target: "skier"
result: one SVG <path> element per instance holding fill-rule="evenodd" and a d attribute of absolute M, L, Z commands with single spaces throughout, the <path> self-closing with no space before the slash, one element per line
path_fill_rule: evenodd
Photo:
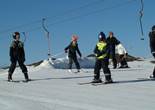
<path fill-rule="evenodd" d="M 107 42 L 109 46 L 110 50 L 110 57 L 112 58 L 113 66 L 114 69 L 117 68 L 117 62 L 115 52 L 115 46 L 119 44 L 121 42 L 115 38 L 117 37 L 114 37 L 114 36 L 113 32 L 109 32 L 109 35 L 107 39 Z"/>
<path fill-rule="evenodd" d="M 102 81 L 100 78 L 100 69 L 103 68 L 103 71 L 105 75 L 105 82 L 103 83 L 111 83 L 113 82 L 111 77 L 111 73 L 109 67 L 108 68 L 109 62 L 109 47 L 107 43 L 106 42 L 106 38 L 104 33 L 102 32 L 101 31 L 98 37 L 99 41 L 96 45 L 95 50 L 94 48 L 94 52 L 96 56 L 96 60 L 94 70 L 94 78 L 92 82 L 93 83 L 101 83 Z"/>
<path fill-rule="evenodd" d="M 152 30 L 153 31 L 149 32 L 150 43 L 150 46 L 151 52 L 155 59 L 155 24 L 152 28 Z M 155 78 L 155 66 L 153 72 L 153 74 L 149 77 L 151 78 Z"/>
<path fill-rule="evenodd" d="M 128 68 L 128 65 L 126 59 L 127 56 L 127 52 L 123 45 L 120 43 L 117 45 L 116 46 L 116 53 L 118 54 L 121 66 L 118 68 Z"/>
<path fill-rule="evenodd" d="M 14 41 L 13 39 L 11 46 L 10 47 L 10 58 L 11 64 L 9 68 L 8 75 L 8 79 L 9 83 L 11 81 L 13 81 L 12 78 L 13 73 L 16 67 L 17 61 L 19 65 L 22 70 L 23 74 L 24 72 L 25 80 L 26 82 L 30 81 L 29 77 L 28 76 L 28 72 L 26 66 L 24 65 L 25 59 L 24 45 L 23 42 L 20 41 L 20 33 L 18 32 L 14 32 L 13 37 Z"/>
<path fill-rule="evenodd" d="M 80 72 L 80 68 L 81 70 L 80 66 L 79 62 L 78 62 L 76 53 L 76 51 L 79 55 L 81 59 L 82 55 L 78 47 L 78 42 L 77 44 L 78 37 L 75 35 L 73 35 L 72 38 L 72 40 L 70 44 L 64 49 L 66 54 L 67 53 L 68 53 L 69 61 L 69 72 L 72 72 L 72 67 L 73 61 L 75 63 L 77 70 L 77 72 Z"/>

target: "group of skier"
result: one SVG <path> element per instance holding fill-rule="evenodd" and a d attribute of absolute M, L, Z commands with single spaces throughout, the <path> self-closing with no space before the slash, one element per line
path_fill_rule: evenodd
<path fill-rule="evenodd" d="M 121 65 L 120 68 L 126 68 L 128 67 L 127 63 L 125 59 L 126 59 L 126 55 L 127 53 L 125 49 L 122 45 L 119 40 L 117 40 L 114 36 L 113 32 L 109 32 L 109 36 L 106 38 L 105 34 L 102 32 L 100 32 L 98 36 L 98 38 L 99 42 L 97 43 L 95 47 L 94 52 L 96 59 L 96 61 L 94 69 L 94 78 L 92 82 L 95 83 L 97 83 L 102 82 L 102 81 L 100 77 L 100 69 L 103 68 L 103 71 L 105 75 L 105 83 L 111 83 L 113 82 L 111 77 L 111 73 L 109 67 L 108 68 L 109 63 L 109 59 L 111 58 L 113 62 L 113 68 L 116 69 L 117 67 L 116 53 L 115 50 L 118 45 L 119 52 L 118 50 L 117 53 L 119 54 L 120 58 Z M 75 34 L 74 36 L 73 34 L 71 43 L 65 48 L 65 52 L 67 53 L 68 51 L 69 63 L 69 71 L 71 71 L 73 62 L 73 60 L 75 64 L 77 69 L 77 72 L 80 72 L 80 66 L 77 59 L 76 50 L 80 57 L 82 56 L 80 50 L 79 52 L 78 44 L 77 42 L 78 38 Z"/>
<path fill-rule="evenodd" d="M 101 78 L 100 77 L 100 71 L 102 67 L 105 76 L 105 80 L 104 83 L 112 83 L 113 81 L 111 77 L 111 72 L 108 66 L 109 66 L 109 59 L 112 59 L 113 64 L 113 68 L 116 69 L 117 67 L 118 62 L 116 58 L 116 52 L 119 56 L 120 68 L 128 68 L 128 65 L 126 60 L 127 52 L 119 40 L 115 37 L 113 32 L 109 32 L 109 35 L 106 39 L 104 32 L 100 32 L 98 36 L 98 41 L 96 45 L 94 50 L 94 54 L 96 58 L 96 60 L 94 68 L 94 78 L 92 82 L 93 83 L 98 83 L 102 82 Z M 18 32 L 14 32 L 13 37 L 14 40 L 12 42 L 10 48 L 10 58 L 11 64 L 8 73 L 8 81 L 12 81 L 12 75 L 16 67 L 17 61 L 22 71 L 24 73 L 25 79 L 26 82 L 30 81 L 27 69 L 24 63 L 25 61 L 25 57 L 24 46 L 23 42 L 20 41 L 20 33 Z M 81 68 L 77 58 L 76 52 L 78 53 L 81 58 L 82 56 L 82 55 L 78 47 L 78 42 L 77 44 L 78 38 L 78 36 L 74 35 L 72 36 L 72 40 L 68 46 L 64 49 L 66 53 L 68 53 L 69 62 L 69 66 L 68 67 L 69 71 L 72 71 L 72 66 L 73 62 L 75 63 L 77 70 L 79 73 Z M 151 52 L 155 59 L 155 24 L 152 28 L 152 31 L 149 33 L 150 43 Z M 155 78 L 155 66 L 154 69 L 153 74 L 149 77 L 151 78 Z"/>

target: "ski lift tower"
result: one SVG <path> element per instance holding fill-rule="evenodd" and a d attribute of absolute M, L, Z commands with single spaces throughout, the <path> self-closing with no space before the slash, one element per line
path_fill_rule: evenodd
<path fill-rule="evenodd" d="M 43 18 L 42 21 L 42 26 L 46 34 L 46 35 L 48 42 L 48 55 L 47 53 L 48 57 L 48 60 L 52 65 L 53 63 L 51 55 L 51 51 L 50 40 L 49 32 L 45 26 L 45 20 L 47 19 Z"/>

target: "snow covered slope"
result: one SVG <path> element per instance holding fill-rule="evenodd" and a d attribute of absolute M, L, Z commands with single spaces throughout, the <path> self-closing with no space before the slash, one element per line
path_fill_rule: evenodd
<path fill-rule="evenodd" d="M 112 84 L 106 85 L 102 85 L 94 86 L 89 84 L 85 85 L 78 85 L 78 83 L 83 82 L 90 82 L 93 78 L 93 69 L 83 69 L 89 73 L 82 72 L 78 73 L 70 73 L 65 69 L 55 69 L 48 64 L 45 59 L 44 63 L 37 67 L 28 67 L 29 75 L 32 80 L 28 83 L 16 82 L 6 82 L 7 76 L 7 70 L 2 70 L 0 73 L 0 109 L 3 110 L 155 110 L 155 81 L 144 80 L 139 78 L 144 78 L 149 76 L 152 72 L 154 65 L 149 62 L 149 60 L 141 61 L 130 62 L 129 65 L 132 68 L 126 69 L 111 69 L 113 81 L 119 81 L 119 83 Z M 23 75 L 20 69 L 18 67 L 13 75 L 13 79 L 18 81 L 24 79 Z M 102 72 L 102 78 L 104 81 L 104 76 Z"/>

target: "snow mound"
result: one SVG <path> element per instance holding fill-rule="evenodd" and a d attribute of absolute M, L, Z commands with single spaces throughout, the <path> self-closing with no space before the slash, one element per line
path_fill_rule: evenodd
<path fill-rule="evenodd" d="M 52 65 L 48 60 L 44 60 L 38 67 L 39 68 L 48 68 L 51 67 L 49 68 L 53 67 L 50 65 Z"/>
<path fill-rule="evenodd" d="M 83 68 L 94 68 L 95 60 L 94 58 L 89 58 L 83 57 L 85 58 L 78 58 L 79 63 L 82 69 Z M 68 67 L 68 61 L 69 63 L 68 58 L 59 58 L 53 61 L 53 67 L 57 69 L 67 69 Z M 73 62 L 73 68 L 75 68 L 75 64 Z"/>

